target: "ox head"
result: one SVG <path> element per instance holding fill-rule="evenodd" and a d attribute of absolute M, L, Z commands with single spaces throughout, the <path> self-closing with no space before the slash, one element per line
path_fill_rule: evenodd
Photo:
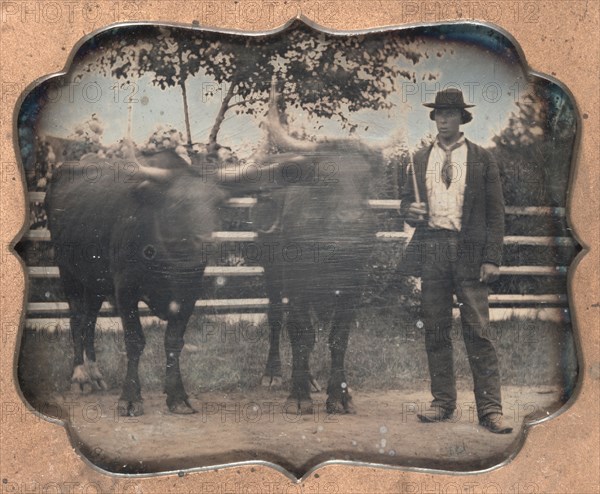
<path fill-rule="evenodd" d="M 134 158 L 139 175 L 139 180 L 133 191 L 133 195 L 142 207 L 152 211 L 152 225 L 154 236 L 160 251 L 171 260 L 180 263 L 195 262 L 199 259 L 203 259 L 214 249 L 212 235 L 214 231 L 219 229 L 219 210 L 228 195 L 212 178 L 204 175 L 198 170 L 190 166 L 174 152 L 167 150 L 161 152 Z"/>
<path fill-rule="evenodd" d="M 267 115 L 264 125 L 267 135 L 265 147 L 259 148 L 249 161 L 255 163 L 262 171 L 262 177 L 269 177 L 268 183 L 263 183 L 262 190 L 269 190 L 308 185 L 317 186 L 327 194 L 332 194 L 344 203 L 357 202 L 370 196 L 374 197 L 385 180 L 385 167 L 382 150 L 390 146 L 390 142 L 382 143 L 378 146 L 367 145 L 357 139 L 341 138 L 328 138 L 315 141 L 300 139 L 292 136 L 283 126 L 278 94 L 274 82 L 271 86 L 271 93 Z M 268 152 L 276 148 L 276 153 Z"/>
<path fill-rule="evenodd" d="M 322 136 L 316 141 L 303 140 L 294 137 L 288 133 L 282 124 L 281 105 L 277 103 L 281 97 L 276 90 L 274 81 L 271 86 L 271 94 L 267 118 L 267 130 L 270 142 L 284 153 L 283 157 L 287 158 L 288 153 L 295 153 L 309 160 L 320 164 L 320 178 L 334 189 L 351 192 L 366 193 L 365 187 L 381 179 L 384 169 L 383 150 L 391 145 L 389 141 L 368 145 L 356 138 L 350 138 L 327 136 Z M 296 157 L 295 162 L 302 163 L 302 158 Z"/>

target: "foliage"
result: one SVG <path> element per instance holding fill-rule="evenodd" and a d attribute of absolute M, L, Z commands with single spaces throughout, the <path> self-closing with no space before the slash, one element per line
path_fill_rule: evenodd
<path fill-rule="evenodd" d="M 401 37 L 394 33 L 378 33 L 348 36 L 343 36 L 317 32 L 299 21 L 276 35 L 250 37 L 163 27 L 145 27 L 145 31 L 131 30 L 101 41 L 96 58 L 88 61 L 79 77 L 85 72 L 98 72 L 131 82 L 145 75 L 152 75 L 152 83 L 163 89 L 179 86 L 182 91 L 187 130 L 187 145 L 192 146 L 186 86 L 187 79 L 201 73 L 219 87 L 206 84 L 203 98 L 214 96 L 226 87 L 226 93 L 221 95 L 221 105 L 209 137 L 209 146 L 216 145 L 218 132 L 227 112 L 232 109 L 237 113 L 253 115 L 263 110 L 268 97 L 272 80 L 276 80 L 285 105 L 301 109 L 318 118 L 336 118 L 352 133 L 358 126 L 347 118 L 347 113 L 364 109 L 383 110 L 391 107 L 388 96 L 397 89 L 397 81 L 401 79 L 416 81 L 417 74 L 406 67 L 417 64 L 425 52 L 422 42 L 408 36 Z"/>
<path fill-rule="evenodd" d="M 219 128 L 226 112 L 232 109 L 238 114 L 243 113 L 253 115 L 263 111 L 269 96 L 272 81 L 276 81 L 278 92 L 283 96 L 280 104 L 284 107 L 292 107 L 309 113 L 315 118 L 338 119 L 351 133 L 358 127 L 347 118 L 346 113 L 368 108 L 378 110 L 391 108 L 387 98 L 396 88 L 396 81 L 401 78 L 416 79 L 415 73 L 400 69 L 399 60 L 416 64 L 422 56 L 420 44 L 412 39 L 399 37 L 389 33 L 376 36 L 371 35 L 339 36 L 317 32 L 300 22 L 292 24 L 285 32 L 275 35 L 250 38 L 222 37 L 222 41 L 214 44 L 216 56 L 205 59 L 204 71 L 207 77 L 213 78 L 216 83 L 228 87 L 227 93 L 222 96 L 222 103 L 209 139 L 209 144 L 215 142 Z"/>
<path fill-rule="evenodd" d="M 197 36 L 174 36 L 174 29 L 163 27 L 147 27 L 145 32 L 145 36 L 140 36 L 136 30 L 125 30 L 118 36 L 114 36 L 102 45 L 96 58 L 88 62 L 75 79 L 79 78 L 86 72 L 98 72 L 107 76 L 113 76 L 124 81 L 133 82 L 145 75 L 152 75 L 152 83 L 164 90 L 176 86 L 181 88 L 184 101 L 184 107 L 188 144 L 191 144 L 191 137 L 186 88 L 186 82 L 190 76 L 196 75 L 201 67 L 201 60 L 211 56 L 209 49 L 210 44 L 204 38 Z"/>
<path fill-rule="evenodd" d="M 104 132 L 105 125 L 96 113 L 92 113 L 90 119 L 76 125 L 73 133 L 70 138 L 96 144 L 100 144 L 102 135 Z"/>
<path fill-rule="evenodd" d="M 191 165 L 191 161 L 184 143 L 185 142 L 181 133 L 176 129 L 168 125 L 165 126 L 158 124 L 147 142 L 140 148 L 144 152 L 153 153 L 164 150 L 172 149 L 186 162 Z"/>
<path fill-rule="evenodd" d="M 527 206 L 565 206 L 567 187 L 576 129 L 574 108 L 566 98 L 557 102 L 550 89 L 541 85 L 536 85 L 533 92 L 517 103 L 518 111 L 512 114 L 506 128 L 493 139 L 494 145 L 491 150 L 499 164 L 503 178 L 506 205 Z"/>

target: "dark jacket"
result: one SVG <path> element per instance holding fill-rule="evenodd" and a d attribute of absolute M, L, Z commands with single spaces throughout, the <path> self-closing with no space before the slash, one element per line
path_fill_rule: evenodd
<path fill-rule="evenodd" d="M 481 263 L 490 263 L 500 266 L 502 259 L 505 214 L 502 187 L 498 166 L 494 161 L 490 153 L 467 139 L 467 173 L 460 233 L 457 272 L 463 278 L 479 278 Z M 406 262 L 415 264 L 409 272 L 418 275 L 426 254 L 424 244 L 428 227 L 426 222 L 417 224 L 407 220 L 411 226 L 417 226 L 414 235 L 406 250 Z M 414 169 L 421 202 L 427 203 L 426 172 L 430 154 L 433 146 L 431 145 L 416 152 L 413 159 Z M 410 204 L 416 202 L 413 182 L 412 171 L 408 170 L 405 175 L 405 179 L 401 197 L 401 214 L 405 219 Z"/>

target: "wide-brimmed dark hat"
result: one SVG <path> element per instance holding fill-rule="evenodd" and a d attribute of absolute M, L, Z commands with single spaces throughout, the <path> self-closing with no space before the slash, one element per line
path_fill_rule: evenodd
<path fill-rule="evenodd" d="M 424 106 L 435 109 L 454 108 L 466 109 L 476 105 L 465 104 L 463 94 L 459 89 L 454 88 L 450 88 L 445 90 L 440 91 L 436 94 L 435 103 L 425 103 Z"/>
<path fill-rule="evenodd" d="M 452 88 L 451 88 L 437 92 L 434 103 L 425 103 L 424 106 L 434 109 L 430 113 L 430 119 L 435 121 L 435 109 L 444 109 L 454 108 L 462 110 L 461 120 L 461 124 L 469 123 L 472 119 L 472 114 L 465 109 L 473 107 L 476 105 L 469 105 L 464 102 L 463 92 L 458 89 Z"/>

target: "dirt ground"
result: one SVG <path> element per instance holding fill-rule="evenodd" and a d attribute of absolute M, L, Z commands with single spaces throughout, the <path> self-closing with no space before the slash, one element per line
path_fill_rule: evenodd
<path fill-rule="evenodd" d="M 206 393 L 192 397 L 191 403 L 198 413 L 191 415 L 174 415 L 167 411 L 164 394 L 146 393 L 144 397 L 144 415 L 139 417 L 120 417 L 116 415 L 117 392 L 102 392 L 85 395 L 70 393 L 54 396 L 53 403 L 47 403 L 47 413 L 63 419 L 67 423 L 74 446 L 93 463 L 109 471 L 127 473 L 161 472 L 247 461 L 269 461 L 300 477 L 319 463 L 330 460 L 348 460 L 408 467 L 421 467 L 459 471 L 486 469 L 498 464 L 517 452 L 524 437 L 524 421 L 548 416 L 559 408 L 559 390 L 548 387 L 504 387 L 503 392 L 504 413 L 508 423 L 514 427 L 513 434 L 493 435 L 478 425 L 471 391 L 459 390 L 457 417 L 452 423 L 421 424 L 416 417 L 416 412 L 426 406 L 431 398 L 426 390 L 408 392 L 404 390 L 354 393 L 355 415 L 330 416 L 325 413 L 323 392 L 313 394 L 315 406 L 312 414 L 299 416 L 286 405 L 286 391 L 257 390 L 250 393 Z"/>

